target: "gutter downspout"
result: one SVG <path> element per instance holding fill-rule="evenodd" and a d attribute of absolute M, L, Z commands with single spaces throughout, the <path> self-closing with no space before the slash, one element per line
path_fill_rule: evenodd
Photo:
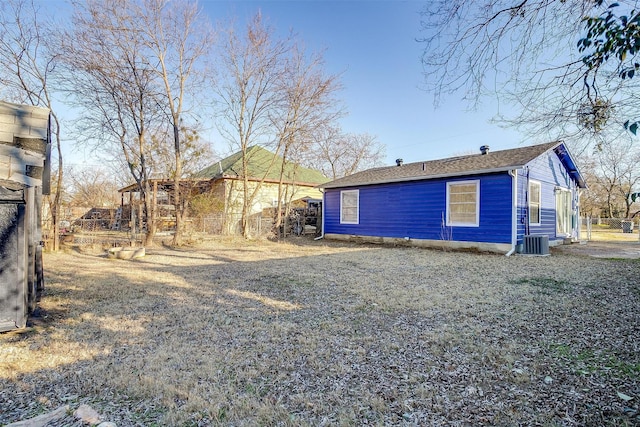
<path fill-rule="evenodd" d="M 508 257 L 512 255 L 516 251 L 517 243 L 517 169 L 513 169 L 508 172 L 512 179 L 512 240 L 511 244 L 512 244 L 511 250 L 504 255 Z"/>
<path fill-rule="evenodd" d="M 315 238 L 314 237 L 314 241 L 320 240 L 324 238 L 325 232 L 325 193 L 322 188 L 320 190 L 322 193 L 322 210 L 321 208 L 322 216 L 322 220 L 321 225 L 322 229 L 321 231 L 321 235 Z"/>

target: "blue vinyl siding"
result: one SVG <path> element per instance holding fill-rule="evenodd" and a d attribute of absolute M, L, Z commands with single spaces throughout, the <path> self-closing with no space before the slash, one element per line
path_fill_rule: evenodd
<path fill-rule="evenodd" d="M 360 224 L 340 224 L 340 189 L 325 189 L 325 233 L 346 234 L 352 235 L 439 240 L 449 234 L 452 240 L 461 241 L 496 243 L 511 243 L 511 177 L 506 173 L 479 176 L 393 183 L 357 187 L 360 191 Z M 480 227 L 442 227 L 442 219 L 446 212 L 446 183 L 477 178 L 480 182 Z"/>
<path fill-rule="evenodd" d="M 529 225 L 529 235 L 547 235 L 551 241 L 556 239 L 556 203 L 554 190 L 556 186 L 571 190 L 574 198 L 576 193 L 575 184 L 557 155 L 552 150 L 528 163 L 526 167 L 518 172 L 518 243 L 522 244 L 522 238 L 526 233 L 528 209 L 527 202 L 527 178 L 541 183 L 541 225 Z"/>

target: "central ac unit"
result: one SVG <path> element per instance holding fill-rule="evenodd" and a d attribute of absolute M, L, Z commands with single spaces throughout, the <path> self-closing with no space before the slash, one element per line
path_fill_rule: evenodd
<path fill-rule="evenodd" d="M 538 255 L 549 255 L 549 240 L 548 236 L 525 235 L 523 243 L 523 254 Z"/>

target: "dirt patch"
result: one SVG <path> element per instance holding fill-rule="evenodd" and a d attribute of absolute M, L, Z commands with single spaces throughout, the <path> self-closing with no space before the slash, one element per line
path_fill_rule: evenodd
<path fill-rule="evenodd" d="M 184 249 L 151 248 L 143 259 L 121 260 L 79 252 L 44 255 L 47 290 L 42 301 L 42 317 L 27 333 L 0 335 L 0 424 L 26 419 L 65 406 L 91 405 L 103 418 L 120 426 L 163 425 L 271 425 L 294 426 L 343 425 L 637 425 L 640 394 L 640 321 L 637 310 L 640 303 L 637 260 L 587 258 L 560 249 L 548 257 L 505 256 L 398 247 L 366 246 L 292 239 L 286 243 L 221 240 Z"/>

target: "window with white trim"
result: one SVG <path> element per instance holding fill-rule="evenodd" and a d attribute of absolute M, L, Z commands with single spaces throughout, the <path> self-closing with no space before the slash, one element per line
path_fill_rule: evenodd
<path fill-rule="evenodd" d="M 540 225 L 541 221 L 541 183 L 536 181 L 529 181 L 529 225 Z"/>
<path fill-rule="evenodd" d="M 340 192 L 340 224 L 359 224 L 359 190 L 344 190 Z"/>
<path fill-rule="evenodd" d="M 468 181 L 448 182 L 446 195 L 447 213 L 447 226 L 479 226 L 479 204 L 480 200 L 479 189 L 479 180 Z"/>

